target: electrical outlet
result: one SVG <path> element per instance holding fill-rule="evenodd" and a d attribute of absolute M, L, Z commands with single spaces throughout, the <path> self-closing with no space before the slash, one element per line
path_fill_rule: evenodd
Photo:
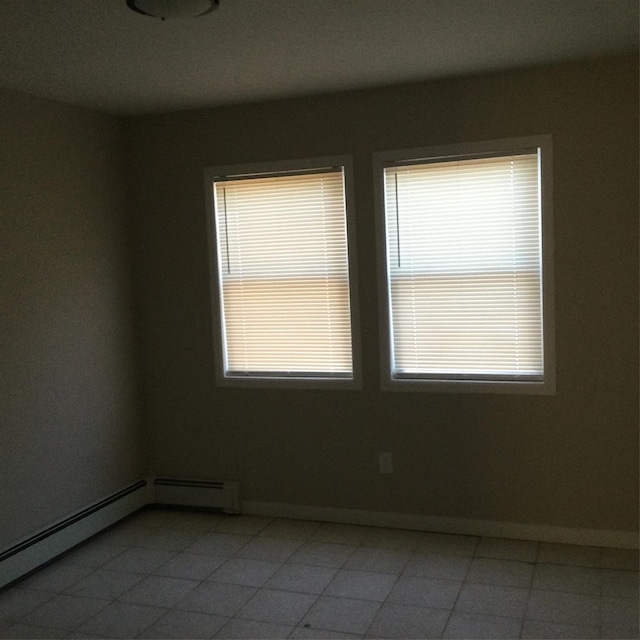
<path fill-rule="evenodd" d="M 379 452 L 379 473 L 384 474 L 393 474 L 393 456 L 392 452 Z"/>

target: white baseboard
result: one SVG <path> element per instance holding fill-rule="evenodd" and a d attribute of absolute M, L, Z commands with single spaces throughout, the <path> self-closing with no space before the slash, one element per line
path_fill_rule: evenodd
<path fill-rule="evenodd" d="M 608 547 L 637 549 L 639 545 L 638 532 L 574 528 L 555 526 L 479 520 L 360 510 L 298 505 L 268 502 L 244 501 L 242 505 L 242 512 L 246 514 L 362 525 L 447 533 L 561 543 Z"/>
<path fill-rule="evenodd" d="M 13 544 L 8 548 L 0 551 L 0 588 L 21 577 L 64 552 L 149 503 L 153 503 L 153 484 L 145 480 L 139 480 L 58 520 Z"/>
<path fill-rule="evenodd" d="M 638 536 L 637 532 L 573 528 L 541 525 L 453 518 L 410 514 L 299 505 L 269 502 L 242 501 L 242 513 L 246 514 L 415 530 L 551 542 L 633 549 L 638 549 Z M 0 551 L 0 588 L 16 580 L 146 505 L 155 504 L 154 478 L 139 480 L 58 520 Z"/>

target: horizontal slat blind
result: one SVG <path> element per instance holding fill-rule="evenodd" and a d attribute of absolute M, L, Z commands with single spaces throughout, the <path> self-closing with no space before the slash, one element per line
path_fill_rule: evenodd
<path fill-rule="evenodd" d="M 253 376 L 352 377 L 352 363 L 346 216 L 343 173 L 339 170 L 321 172 L 229 179 L 214 183 L 214 189 L 225 350 L 225 374 L 231 376 Z"/>
<path fill-rule="evenodd" d="M 394 377 L 454 379 L 542 379 L 543 370 L 542 296 L 541 291 L 541 237 L 538 156 L 536 152 L 519 155 L 434 162 L 386 168 L 385 173 L 385 201 L 392 344 L 392 373 Z"/>

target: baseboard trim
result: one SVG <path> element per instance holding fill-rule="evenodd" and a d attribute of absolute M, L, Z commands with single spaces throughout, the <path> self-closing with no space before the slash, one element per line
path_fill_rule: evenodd
<path fill-rule="evenodd" d="M 243 501 L 242 512 L 246 514 L 297 519 L 305 519 L 339 523 L 386 527 L 436 532 L 560 543 L 634 549 L 638 549 L 638 532 L 575 528 L 544 525 L 465 519 L 409 514 L 299 505 L 282 503 L 250 501 Z"/>
<path fill-rule="evenodd" d="M 424 515 L 300 505 L 274 502 L 242 501 L 242 514 L 314 520 L 340 523 L 459 534 L 620 548 L 637 549 L 639 545 L 637 532 L 576 528 L 431 516 Z M 144 506 L 156 503 L 153 478 L 138 480 L 58 520 L 0 551 L 0 588 L 6 586 Z"/>
<path fill-rule="evenodd" d="M 14 581 L 111 525 L 144 506 L 154 502 L 152 484 L 144 479 L 140 479 L 56 521 L 0 551 L 0 588 Z"/>

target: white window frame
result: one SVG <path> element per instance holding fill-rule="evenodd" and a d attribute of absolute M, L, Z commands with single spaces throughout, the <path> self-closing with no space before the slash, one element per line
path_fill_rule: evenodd
<path fill-rule="evenodd" d="M 552 163 L 552 139 L 550 135 L 527 137 L 431 147 L 378 152 L 373 155 L 378 271 L 379 319 L 381 355 L 381 386 L 385 391 L 420 391 L 454 393 L 555 394 L 555 331 L 554 308 Z M 481 155 L 504 155 L 534 148 L 539 150 L 541 229 L 542 306 L 543 318 L 543 352 L 544 372 L 542 381 L 487 380 L 471 379 L 461 376 L 454 380 L 448 375 L 446 379 L 394 377 L 392 369 L 393 356 L 392 350 L 390 298 L 385 215 L 384 169 L 396 163 L 428 161 L 437 158 L 461 159 Z"/>
<path fill-rule="evenodd" d="M 204 169 L 204 173 L 210 269 L 213 337 L 216 383 L 220 387 L 313 389 L 360 389 L 362 385 L 357 265 L 353 177 L 353 164 L 351 156 L 333 156 L 287 161 L 278 161 L 209 167 Z M 215 216 L 214 182 L 221 177 L 248 176 L 265 176 L 290 173 L 314 172 L 341 167 L 343 172 L 346 215 L 349 291 L 351 326 L 352 377 L 323 377 L 316 375 L 280 376 L 276 374 L 267 376 L 254 375 L 240 376 L 229 376 L 225 374 L 225 357 L 223 315 L 221 300 L 222 289 L 218 264 L 218 249 Z"/>

